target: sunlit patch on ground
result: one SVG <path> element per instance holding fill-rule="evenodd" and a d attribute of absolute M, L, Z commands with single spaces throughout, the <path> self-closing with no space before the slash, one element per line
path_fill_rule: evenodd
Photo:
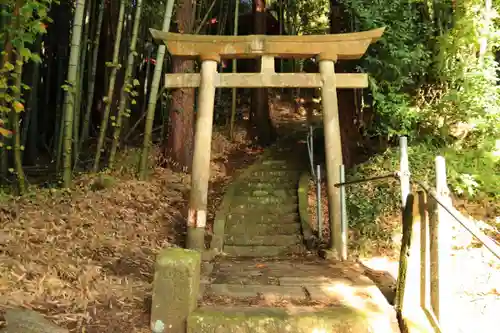
<path fill-rule="evenodd" d="M 449 276 L 453 278 L 449 282 L 453 297 L 451 310 L 456 331 L 461 333 L 470 332 L 490 332 L 497 329 L 500 304 L 500 261 L 483 246 L 479 246 L 477 241 L 460 225 L 456 224 L 453 229 L 452 271 Z M 369 268 L 380 273 L 385 272 L 395 279 L 397 275 L 398 265 L 397 261 L 384 257 L 361 258 L 362 263 Z M 490 225 L 479 222 L 477 224 L 480 228 L 489 229 Z"/>

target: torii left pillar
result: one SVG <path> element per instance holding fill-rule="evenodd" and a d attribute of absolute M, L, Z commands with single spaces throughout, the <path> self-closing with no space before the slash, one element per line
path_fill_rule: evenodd
<path fill-rule="evenodd" d="M 202 61 L 200 74 L 201 78 L 198 95 L 197 106 L 197 119 L 195 128 L 194 149 L 191 180 L 191 186 L 187 226 L 187 248 L 199 250 L 201 251 L 205 249 L 204 240 L 207 215 L 207 208 L 208 188 L 210 173 L 210 162 L 213 118 L 215 93 L 216 88 L 215 81 L 217 73 L 217 65 L 220 60 L 219 55 L 202 55 L 200 60 Z"/>

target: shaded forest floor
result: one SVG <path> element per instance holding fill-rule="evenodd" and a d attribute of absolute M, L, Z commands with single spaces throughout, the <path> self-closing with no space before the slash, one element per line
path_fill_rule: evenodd
<path fill-rule="evenodd" d="M 131 149 L 120 152 L 115 165 L 120 166 L 119 170 L 97 175 L 82 174 L 74 179 L 75 187 L 72 191 L 33 187 L 28 194 L 21 198 L 0 195 L 0 331 L 3 324 L 2 310 L 14 307 L 28 308 L 43 314 L 53 322 L 74 332 L 98 333 L 107 332 L 133 333 L 150 332 L 149 324 L 151 288 L 155 256 L 164 247 L 183 246 L 191 176 L 160 167 L 164 159 L 158 148 L 150 155 L 150 163 L 153 167 L 146 181 L 137 181 L 135 172 L 139 157 L 138 149 Z M 252 163 L 262 151 L 246 141 L 246 130 L 240 126 L 236 128 L 233 141 L 228 140 L 226 128 L 214 129 L 212 144 L 207 227 L 209 236 L 215 213 L 227 186 L 236 172 Z M 274 122 L 282 125 L 282 131 L 287 131 L 287 125 L 295 126 L 297 122 L 303 122 L 305 117 L 294 114 L 291 103 L 271 103 Z"/>
<path fill-rule="evenodd" d="M 498 321 L 498 309 L 500 309 L 500 262 L 458 223 L 453 223 L 452 258 L 452 271 L 449 276 L 454 278 L 449 281 L 453 292 L 453 316 L 458 332 L 483 332 L 494 331 Z M 365 267 L 367 275 L 379 285 L 379 287 L 391 303 L 395 295 L 395 285 L 398 269 L 399 247 L 401 236 L 401 217 L 398 213 L 385 215 L 380 218 L 374 218 L 374 227 L 363 230 L 362 226 L 356 225 L 356 221 L 349 220 L 350 225 L 349 236 L 349 254 L 358 258 Z M 488 201 L 480 203 L 461 200 L 454 200 L 454 204 L 465 215 L 475 221 L 477 226 L 488 235 L 500 243 L 500 206 L 498 202 Z M 322 233 L 325 240 L 329 244 L 330 237 L 326 181 L 322 181 L 321 187 L 323 224 L 325 227 Z M 317 215 L 316 186 L 311 180 L 309 188 L 309 213 L 311 217 L 311 227 L 317 231 Z"/>
<path fill-rule="evenodd" d="M 76 188 L 70 191 L 50 189 L 38 189 L 21 198 L 6 198 L 0 201 L 0 328 L 2 309 L 19 306 L 39 311 L 55 322 L 76 332 L 148 332 L 150 294 L 155 256 L 161 248 L 172 246 L 181 246 L 184 240 L 185 212 L 187 208 L 190 178 L 187 174 L 177 173 L 155 166 L 147 181 L 137 181 L 133 173 L 139 155 L 137 149 L 121 153 L 119 164 L 123 166 L 120 171 L 98 176 L 82 175 L 75 180 Z M 234 142 L 230 142 L 220 131 L 216 131 L 213 138 L 208 220 L 212 220 L 225 188 L 236 171 L 252 162 L 260 151 L 251 148 L 244 138 L 244 131 L 239 127 Z M 158 166 L 161 154 L 157 151 L 152 154 L 152 164 Z"/>

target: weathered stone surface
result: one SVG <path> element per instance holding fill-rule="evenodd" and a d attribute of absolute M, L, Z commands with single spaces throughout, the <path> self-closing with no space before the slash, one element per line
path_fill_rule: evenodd
<path fill-rule="evenodd" d="M 152 302 L 151 323 L 152 327 L 166 327 L 168 332 L 184 332 L 187 317 L 196 307 L 200 284 L 200 277 L 201 255 L 198 251 L 188 250 L 177 248 L 169 248 L 161 251 L 157 258 L 154 277 L 153 288 Z"/>
<path fill-rule="evenodd" d="M 252 214 L 259 215 L 273 215 L 277 217 L 281 215 L 292 213 L 297 213 L 298 209 L 296 204 L 270 205 L 265 205 L 253 203 L 247 203 L 243 204 L 235 205 L 230 208 L 231 213 L 243 214 L 251 212 Z"/>
<path fill-rule="evenodd" d="M 217 262 L 214 267 L 214 274 L 218 276 L 222 274 L 225 275 L 242 276 L 258 274 L 278 277 L 284 281 L 279 284 L 288 283 L 290 284 L 301 281 L 314 285 L 313 281 L 335 281 L 338 283 L 348 283 L 355 284 L 359 286 L 374 286 L 373 282 L 368 283 L 358 278 L 363 272 L 344 263 L 334 264 L 318 259 L 315 260 L 299 258 L 293 260 L 288 257 L 277 260 L 269 260 L 258 258 L 231 258 Z"/>
<path fill-rule="evenodd" d="M 322 275 L 316 275 L 314 276 L 284 276 L 279 278 L 280 282 L 280 285 L 290 285 L 309 286 L 313 286 L 328 287 L 334 285 L 340 284 L 351 285 L 352 283 L 351 281 L 345 278 L 324 276 Z"/>
<path fill-rule="evenodd" d="M 284 246 L 289 246 L 297 244 L 301 244 L 301 238 L 297 235 L 276 235 L 278 234 L 258 236 L 243 235 L 225 235 L 225 245 L 261 245 Z"/>
<path fill-rule="evenodd" d="M 224 247 L 224 252 L 231 256 L 244 257 L 277 257 L 285 255 L 289 255 L 295 253 L 303 253 L 303 246 L 299 245 L 284 247 L 286 246 L 237 246 L 229 245 Z"/>
<path fill-rule="evenodd" d="M 299 172 L 295 170 L 275 170 L 262 169 L 254 171 L 250 174 L 254 177 L 285 177 L 290 178 L 288 177 L 292 176 L 296 178 Z"/>
<path fill-rule="evenodd" d="M 48 320 L 44 318 L 44 316 L 34 311 L 22 309 L 9 309 L 5 311 L 5 318 L 7 325 L 5 329 L 0 332 L 5 333 L 68 333 L 68 330 L 58 327 Z"/>
<path fill-rule="evenodd" d="M 255 190 L 264 190 L 270 192 L 277 189 L 288 189 L 292 190 L 296 188 L 297 181 L 293 180 L 285 180 L 281 179 L 281 181 L 273 181 L 273 182 L 265 180 L 252 179 L 248 179 L 246 182 L 241 184 L 239 188 L 244 190 L 248 189 Z"/>
<path fill-rule="evenodd" d="M 298 286 L 259 285 L 228 284 L 211 284 L 206 290 L 206 294 L 213 296 L 236 298 L 261 297 L 269 301 L 286 300 L 290 300 L 305 301 L 307 297 L 304 291 L 304 289 Z"/>
<path fill-rule="evenodd" d="M 395 333 L 400 331 L 394 316 L 389 316 L 385 313 L 375 313 L 368 310 L 352 308 L 344 306 L 335 306 L 323 310 L 313 311 L 309 309 L 295 308 L 290 310 L 277 308 L 225 308 L 200 309 L 194 312 L 188 319 L 188 333 L 195 333 L 294 333 L 314 333 L 318 332 L 353 333 Z"/>
<path fill-rule="evenodd" d="M 249 271 L 247 275 L 221 274 L 217 274 L 212 282 L 212 283 L 219 284 L 248 285 L 279 285 L 279 278 L 265 274 L 264 274 L 258 270 L 253 271 Z"/>
<path fill-rule="evenodd" d="M 277 224 L 275 223 L 283 224 L 296 223 L 300 222 L 298 212 L 289 212 L 282 214 L 271 213 L 267 214 L 257 215 L 250 212 L 246 212 L 236 213 L 232 212 L 227 215 L 226 223 L 227 225 L 244 224 L 250 225 L 259 224 Z"/>
<path fill-rule="evenodd" d="M 271 206 L 282 205 L 288 205 L 291 203 L 297 203 L 298 201 L 297 196 L 280 197 L 268 195 L 266 196 L 262 196 L 258 197 L 254 196 L 235 196 L 233 200 L 233 204 L 237 205 L 238 204 L 251 204 L 260 205 L 265 207 L 271 205 Z"/>
<path fill-rule="evenodd" d="M 298 176 L 293 174 L 291 175 L 286 174 L 282 175 L 271 175 L 251 176 L 246 179 L 248 186 L 257 188 L 266 187 L 272 186 L 272 188 L 281 188 L 283 185 L 294 186 L 298 183 Z"/>
<path fill-rule="evenodd" d="M 242 224 L 228 224 L 226 227 L 226 233 L 231 236 L 246 235 L 247 237 L 271 235 L 273 234 L 288 235 L 300 235 L 301 227 L 299 223 L 285 223 L 281 224 L 261 223 L 256 223 L 252 225 Z"/>
<path fill-rule="evenodd" d="M 266 159 L 268 160 L 263 161 L 262 164 L 267 166 L 278 167 L 288 167 L 289 162 L 286 160 Z"/>

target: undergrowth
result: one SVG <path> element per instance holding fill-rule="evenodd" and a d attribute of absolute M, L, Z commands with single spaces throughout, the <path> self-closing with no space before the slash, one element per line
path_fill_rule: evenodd
<path fill-rule="evenodd" d="M 435 180 L 434 158 L 439 155 L 444 156 L 447 162 L 448 183 L 454 199 L 463 199 L 470 203 L 477 202 L 484 204 L 491 203 L 494 207 L 500 198 L 500 161 L 477 150 L 463 150 L 459 152 L 451 149 L 440 149 L 430 146 L 426 143 L 421 142 L 409 146 L 409 160 L 412 179 L 420 181 L 434 188 Z M 365 254 L 373 254 L 375 242 L 378 248 L 395 249 L 399 245 L 397 236 L 400 232 L 401 219 L 400 210 L 401 199 L 399 181 L 390 177 L 389 179 L 357 184 L 347 187 L 347 199 L 349 227 L 356 232 L 355 238 L 359 252 Z M 394 147 L 349 170 L 346 179 L 352 180 L 385 175 L 399 170 L 399 148 Z M 490 224 L 496 224 L 495 219 L 487 216 L 477 216 L 482 219 L 489 219 Z"/>

